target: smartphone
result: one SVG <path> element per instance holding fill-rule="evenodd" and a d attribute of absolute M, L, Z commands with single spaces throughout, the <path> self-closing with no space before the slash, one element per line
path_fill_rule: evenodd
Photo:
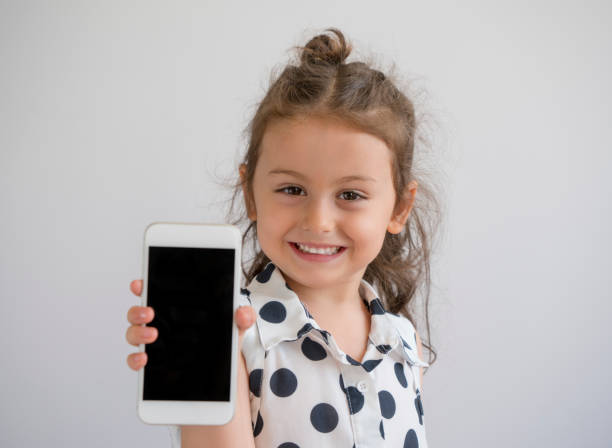
<path fill-rule="evenodd" d="M 240 262 L 241 234 L 237 227 L 228 225 L 156 222 L 147 227 L 144 234 L 142 306 L 152 306 L 155 316 L 149 325 L 158 329 L 158 337 L 153 343 L 140 345 L 140 351 L 147 352 L 148 362 L 139 372 L 138 389 L 138 416 L 146 424 L 191 425 L 221 425 L 230 421 L 235 411 L 238 333 L 234 318 L 240 291 Z"/>

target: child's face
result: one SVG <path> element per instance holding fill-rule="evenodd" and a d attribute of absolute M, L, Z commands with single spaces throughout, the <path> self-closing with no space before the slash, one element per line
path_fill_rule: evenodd
<path fill-rule="evenodd" d="M 392 176 L 392 153 L 383 141 L 374 136 L 333 121 L 311 118 L 299 120 L 277 121 L 269 125 L 264 135 L 252 185 L 254 209 L 249 210 L 249 218 L 257 221 L 257 235 L 262 250 L 284 273 L 291 287 L 322 288 L 360 279 L 369 263 L 375 258 L 381 249 L 386 232 L 399 233 L 404 226 L 416 192 L 416 183 L 411 183 L 409 194 L 394 208 L 396 197 Z M 330 253 L 304 253 L 310 249 L 323 249 Z"/>

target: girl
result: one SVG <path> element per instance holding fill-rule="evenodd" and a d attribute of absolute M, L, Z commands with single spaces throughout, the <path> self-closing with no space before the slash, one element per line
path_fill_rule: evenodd
<path fill-rule="evenodd" d="M 292 447 L 426 447 L 422 392 L 422 368 L 430 365 L 423 361 L 421 343 L 407 308 L 423 279 L 429 283 L 429 234 L 425 230 L 427 220 L 413 208 L 418 185 L 412 169 L 415 134 L 415 116 L 412 102 L 382 73 L 361 62 L 345 63 L 352 49 L 338 29 L 328 29 L 332 33 L 315 36 L 302 49 L 299 65 L 288 65 L 271 86 L 249 126 L 250 140 L 247 153 L 239 169 L 240 181 L 236 190 L 243 193 L 248 225 L 244 240 L 253 232 L 254 259 L 245 274 L 248 284 L 242 291 L 243 305 L 234 316 L 240 329 L 242 359 L 239 370 L 238 400 L 235 418 L 223 427 L 172 426 L 173 446 Z M 142 326 L 153 319 L 153 309 L 135 306 L 129 310 L 127 340 L 134 345 L 153 342 L 157 335 L 155 328 Z M 130 354 L 128 365 L 136 371 L 146 365 L 146 353 Z M 143 282 L 134 280 L 131 291 L 140 296 Z"/>

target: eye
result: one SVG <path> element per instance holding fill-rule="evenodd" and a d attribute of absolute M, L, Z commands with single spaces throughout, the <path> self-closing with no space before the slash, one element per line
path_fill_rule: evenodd
<path fill-rule="evenodd" d="M 360 199 L 364 199 L 364 197 L 358 193 L 354 191 L 345 191 L 340 194 L 340 197 L 348 201 L 354 201 Z"/>
<path fill-rule="evenodd" d="M 295 186 L 287 186 L 275 191 L 285 193 L 289 195 L 301 195 L 305 194 L 302 188 Z"/>

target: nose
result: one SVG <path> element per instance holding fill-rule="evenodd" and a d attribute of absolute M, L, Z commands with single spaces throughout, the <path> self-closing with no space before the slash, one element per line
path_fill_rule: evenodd
<path fill-rule="evenodd" d="M 314 233 L 325 233 L 333 230 L 335 220 L 333 215 L 334 213 L 332 205 L 323 198 L 310 197 L 304 209 L 302 221 L 302 229 Z"/>

